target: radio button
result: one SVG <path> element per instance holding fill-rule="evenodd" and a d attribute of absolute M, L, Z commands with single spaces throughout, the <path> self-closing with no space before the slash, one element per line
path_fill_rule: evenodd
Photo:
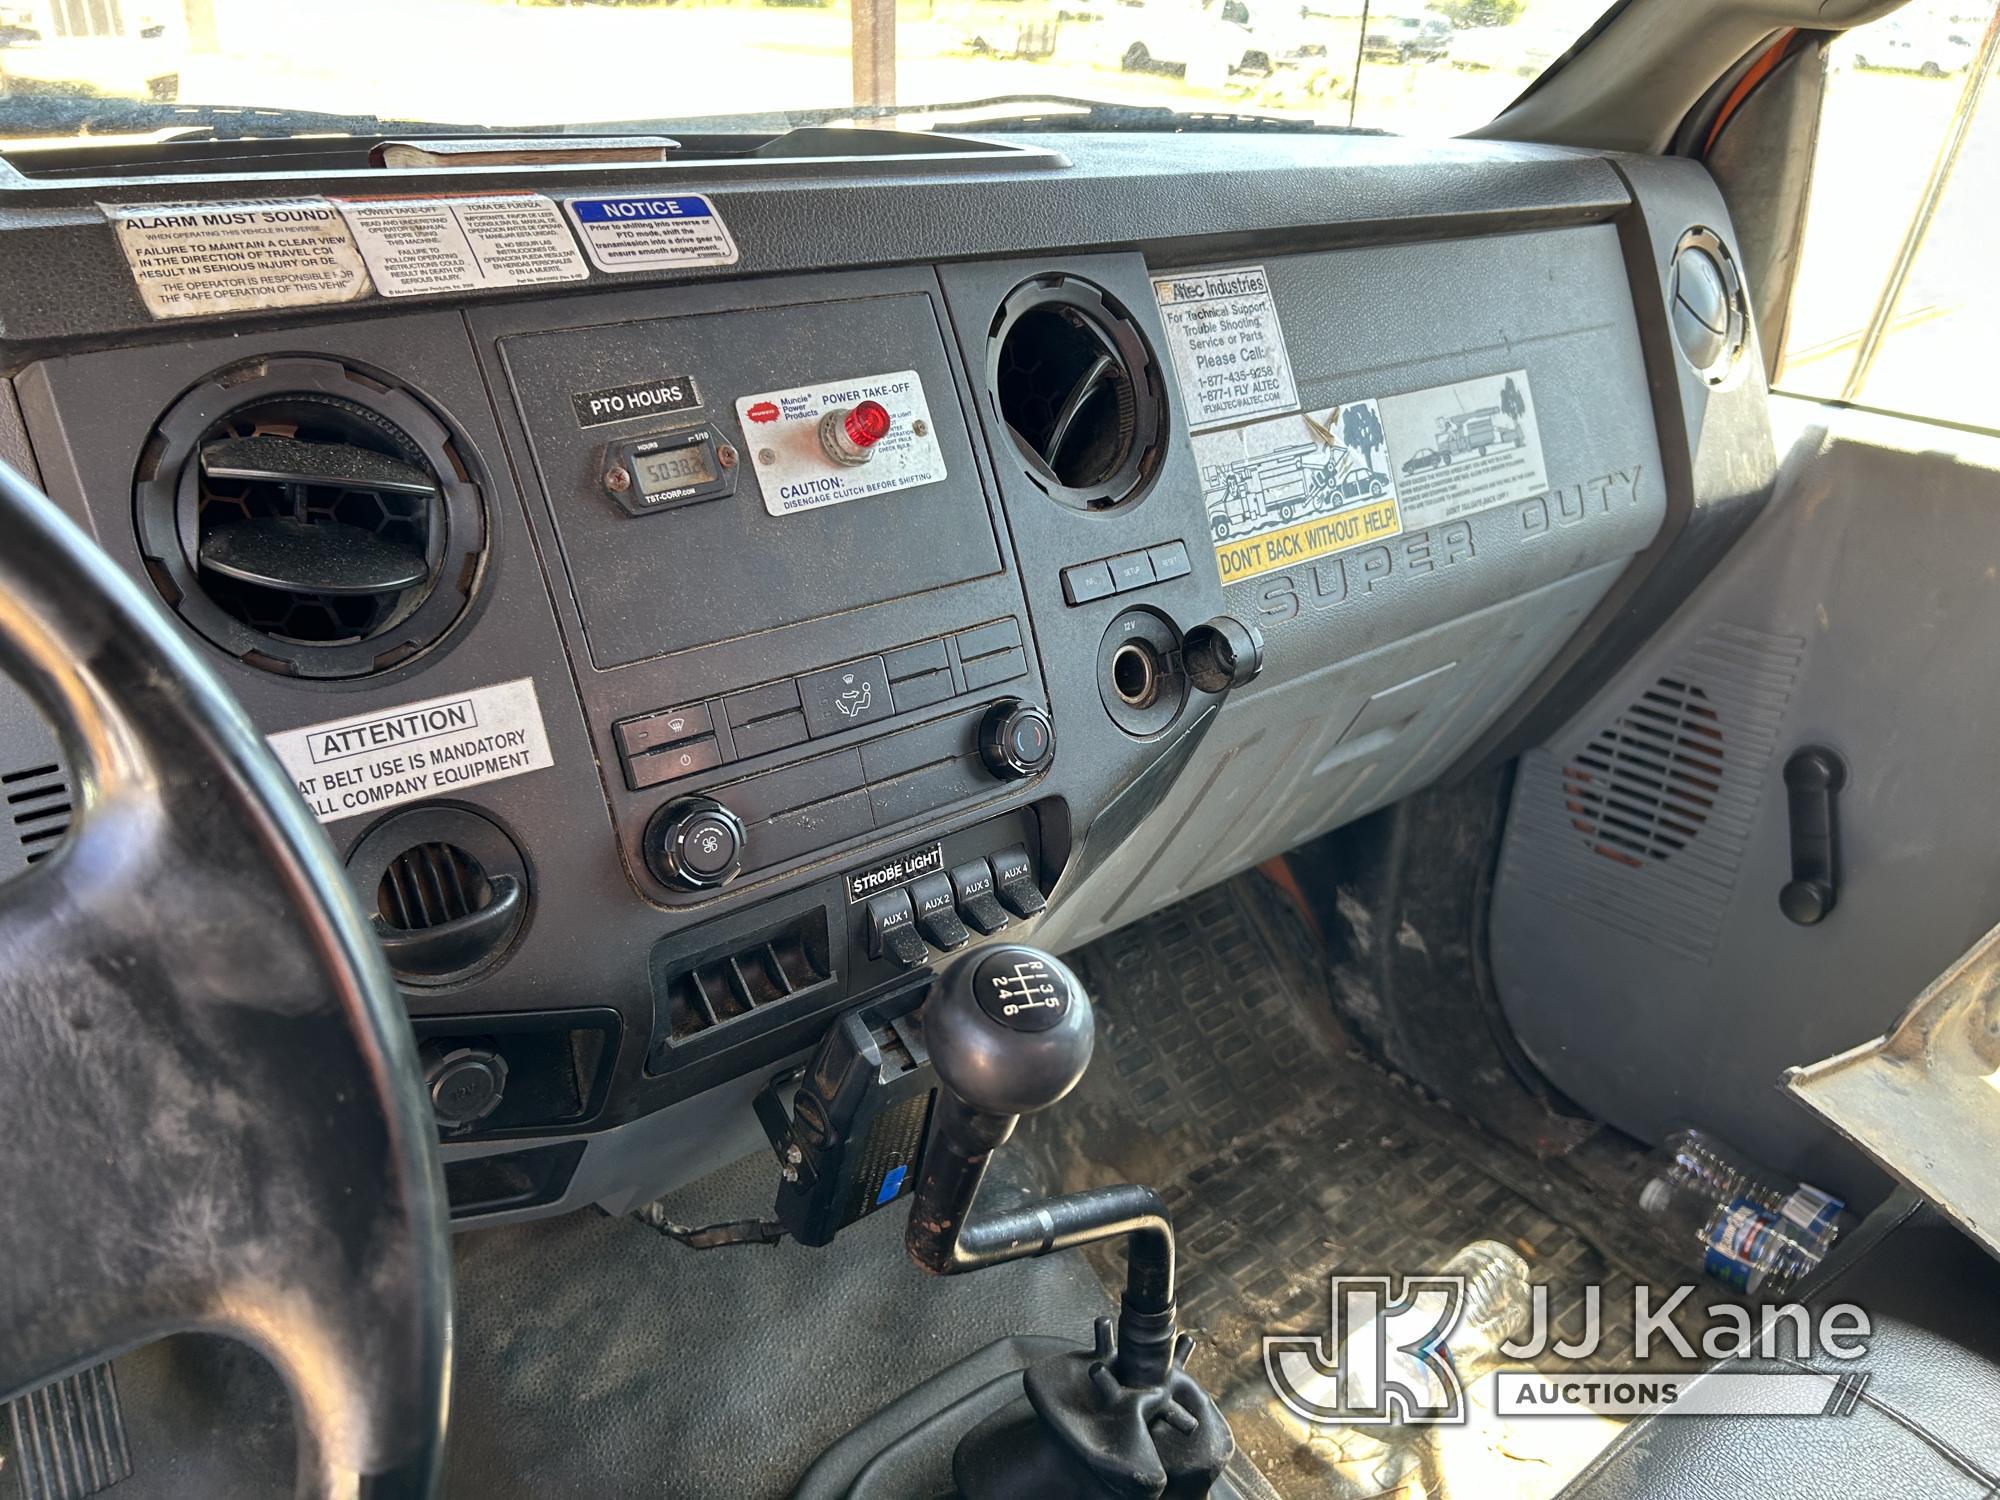
<path fill-rule="evenodd" d="M 717 741 L 711 737 L 630 757 L 627 761 L 628 783 L 635 791 L 700 773 L 720 765 L 722 758 Z"/>

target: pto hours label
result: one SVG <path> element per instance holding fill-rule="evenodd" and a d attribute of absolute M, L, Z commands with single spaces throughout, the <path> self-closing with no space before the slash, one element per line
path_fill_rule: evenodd
<path fill-rule="evenodd" d="M 272 734 L 267 741 L 319 821 L 324 824 L 554 765 L 532 677 Z"/>
<path fill-rule="evenodd" d="M 1190 431 L 1198 432 L 1212 426 L 1297 410 L 1299 400 L 1273 295 L 1263 266 L 1155 277 L 1152 283 L 1186 405 Z"/>

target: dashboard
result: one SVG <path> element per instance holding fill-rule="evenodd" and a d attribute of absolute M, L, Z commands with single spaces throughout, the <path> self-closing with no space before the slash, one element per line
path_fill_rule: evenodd
<path fill-rule="evenodd" d="M 854 1005 L 912 1006 L 941 955 L 1005 936 L 1064 950 L 1525 743 L 1667 611 L 1758 506 L 1771 477 L 1730 467 L 1764 402 L 1723 203 L 1696 165 L 1548 148 L 1325 135 L 1047 135 L 988 142 L 822 130 L 654 169 L 587 167 L 390 171 L 298 153 L 221 171 L 190 153 L 110 170 L 80 151 L 0 174 L 0 453 L 27 470 L 179 619 L 259 726 L 342 857 L 404 990 L 437 1103 L 455 1217 L 468 1224 L 643 1201 L 759 1144 L 754 1101 Z M 0 781 L 24 796 L 65 776 L 47 728 L 0 698 Z M 57 846 L 62 819 L 17 817 L 0 878 Z"/>

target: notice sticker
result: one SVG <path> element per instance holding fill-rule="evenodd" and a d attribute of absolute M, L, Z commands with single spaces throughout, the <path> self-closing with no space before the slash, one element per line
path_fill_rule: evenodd
<path fill-rule="evenodd" d="M 946 479 L 947 471 L 917 372 L 907 371 L 745 396 L 735 404 L 768 514 L 780 517 Z M 824 420 L 838 421 L 868 400 L 882 405 L 889 417 L 887 431 L 868 451 L 866 463 L 841 465 L 830 457 L 820 429 Z"/>
<path fill-rule="evenodd" d="M 1153 286 L 1186 406 L 1190 430 L 1197 432 L 1216 425 L 1296 410 L 1299 402 L 1274 299 L 1263 266 L 1155 277 Z"/>
<path fill-rule="evenodd" d="M 566 223 L 552 199 L 533 194 L 333 200 L 360 249 L 380 294 L 387 297 L 586 280 L 589 272 Z"/>
<path fill-rule="evenodd" d="M 1193 446 L 1222 583 L 1227 584 L 1394 536 L 1403 531 L 1404 521 L 1377 403 L 1366 399 L 1312 413 L 1298 413 L 1193 437 Z"/>
<path fill-rule="evenodd" d="M 1532 499 L 1548 490 L 1546 467 L 1526 371 L 1518 370 L 1380 399 L 1379 406 L 1407 528 L 1416 531 L 1504 504 Z"/>
<path fill-rule="evenodd" d="M 367 269 L 343 218 L 326 200 L 314 197 L 213 203 L 99 204 L 114 230 L 147 310 L 158 319 L 345 302 L 360 298 L 370 289 Z"/>
<path fill-rule="evenodd" d="M 717 210 L 707 197 L 695 194 L 566 199 L 567 209 L 593 262 L 601 271 L 614 272 L 735 264 L 739 250 Z"/>
<path fill-rule="evenodd" d="M 268 736 L 268 742 L 320 823 L 328 823 L 426 797 L 455 794 L 467 788 L 554 765 L 532 678 L 523 679 L 333 720 Z"/>

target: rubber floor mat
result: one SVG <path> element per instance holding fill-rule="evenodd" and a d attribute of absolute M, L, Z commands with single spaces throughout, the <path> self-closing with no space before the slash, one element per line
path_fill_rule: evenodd
<path fill-rule="evenodd" d="M 1193 1368 L 1222 1402 L 1240 1443 L 1288 1499 L 1376 1496 L 1539 1500 L 1555 1493 L 1617 1430 L 1608 1420 L 1482 1422 L 1480 1380 L 1468 1382 L 1475 1410 L 1465 1428 L 1311 1430 L 1283 1409 L 1264 1374 L 1261 1341 L 1267 1333 L 1328 1335 L 1330 1276 L 1434 1274 L 1461 1246 L 1485 1238 L 1515 1247 L 1548 1293 L 1553 1325 L 1570 1339 L 1583 1331 L 1585 1286 L 1602 1287 L 1602 1352 L 1578 1364 L 1603 1370 L 1629 1358 L 1633 1280 L 1678 1287 L 1690 1278 L 1634 1230 L 1623 1191 L 1643 1156 L 1631 1143 L 1594 1141 L 1588 1174 L 1572 1163 L 1544 1163 L 1492 1137 L 1362 1057 L 1336 1026 L 1316 942 L 1271 885 L 1252 875 L 1213 889 L 1071 954 L 1098 1008 L 1099 1055 L 1075 1096 L 1030 1122 L 1024 1138 L 1042 1173 L 1067 1190 L 1129 1178 L 1160 1188 L 1174 1217 L 1181 1254 L 1183 1323 L 1201 1342 Z M 1123 1273 L 1117 1252 L 1093 1255 L 1101 1277 L 1115 1289 Z M 1705 1292 L 1675 1322 L 1697 1331 L 1705 1318 Z M 1535 1365 L 1551 1373 L 1576 1366 L 1551 1354 Z M 1650 1369 L 1691 1368 L 1685 1359 L 1652 1360 Z"/>

